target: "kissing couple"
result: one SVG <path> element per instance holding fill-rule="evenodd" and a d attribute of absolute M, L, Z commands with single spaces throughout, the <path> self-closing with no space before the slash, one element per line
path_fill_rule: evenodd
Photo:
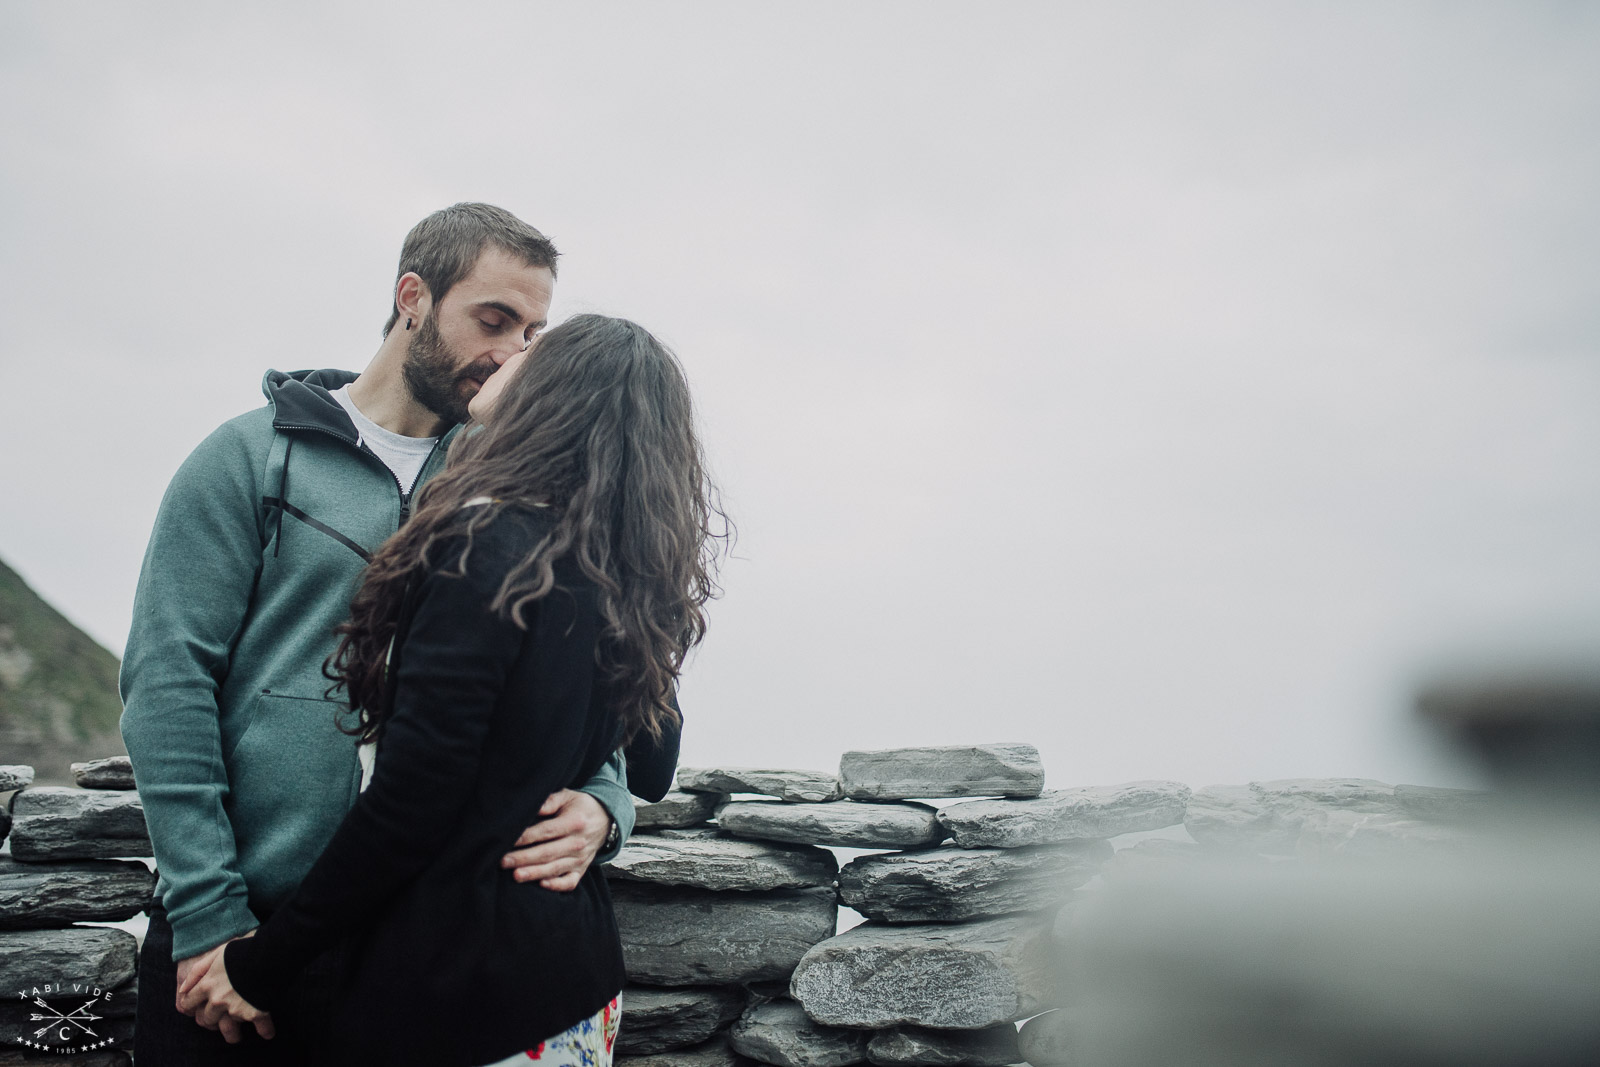
<path fill-rule="evenodd" d="M 383 341 L 364 371 L 267 372 L 266 405 L 222 424 L 184 461 L 163 498 L 142 567 L 122 672 L 123 730 L 161 876 L 141 957 L 134 1054 L 139 1067 L 319 1063 L 479 1067 L 515 1063 L 608 1067 L 621 1009 L 623 954 L 601 864 L 615 856 L 634 825 L 631 793 L 657 801 L 672 784 L 682 723 L 675 692 L 685 653 L 701 639 L 725 522 L 704 468 L 685 375 L 675 356 L 643 327 L 624 319 L 582 314 L 546 331 L 559 253 L 541 232 L 494 205 L 462 203 L 427 216 L 405 238 Z"/>

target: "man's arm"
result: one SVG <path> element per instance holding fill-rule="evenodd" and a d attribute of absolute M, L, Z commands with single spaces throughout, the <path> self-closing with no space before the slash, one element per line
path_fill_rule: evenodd
<path fill-rule="evenodd" d="M 615 858 L 631 834 L 635 823 L 634 807 L 629 794 L 626 764 L 621 750 L 616 750 L 599 770 L 580 790 L 598 801 L 617 828 L 618 834 L 615 845 L 593 857 L 591 861 L 603 864 Z"/>
<path fill-rule="evenodd" d="M 168 888 L 163 902 L 174 931 L 173 958 L 184 961 L 247 931 L 258 924 L 247 903 L 247 889 L 238 870 L 233 831 L 223 804 L 229 788 L 222 756 L 218 696 L 235 640 L 247 612 L 260 558 L 252 459 L 237 426 L 225 425 L 199 446 L 174 476 L 160 507 L 139 580 L 132 626 L 121 669 L 122 734 L 130 755 L 158 867 Z"/>

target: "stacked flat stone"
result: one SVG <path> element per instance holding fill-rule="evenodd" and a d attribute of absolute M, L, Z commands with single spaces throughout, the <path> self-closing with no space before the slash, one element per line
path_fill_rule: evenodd
<path fill-rule="evenodd" d="M 721 834 L 765 847 L 838 847 L 892 851 L 855 858 L 837 874 L 838 899 L 870 920 L 808 948 L 779 997 L 752 1002 L 728 1034 L 734 1053 L 777 1067 L 838 1067 L 867 1062 L 898 1067 L 1012 1064 L 1020 1059 L 1013 1021 L 1039 1010 L 1046 994 L 1048 917 L 1038 915 L 1091 875 L 1110 850 L 1102 841 L 1039 849 L 970 849 L 944 844 L 950 835 L 932 799 L 1037 796 L 1044 784 L 1037 750 L 1025 745 L 981 745 L 846 753 L 837 778 L 732 769 L 682 772 L 679 786 L 776 797 L 772 800 L 734 799 L 718 806 L 715 817 Z"/>
<path fill-rule="evenodd" d="M 1025 1061 L 1035 1067 L 1065 1067 L 1073 1057 L 1072 1007 L 1059 1004 L 1053 962 L 1070 935 L 1080 888 L 1095 877 L 1201 862 L 1208 853 L 1255 854 L 1267 862 L 1411 854 L 1455 847 L 1487 815 L 1488 794 L 1354 779 L 1293 779 L 1191 790 L 1177 782 L 1151 781 L 1047 791 L 1038 752 L 1029 745 L 997 744 L 845 753 L 838 773 L 737 767 L 680 769 L 677 788 L 656 804 L 636 801 L 636 833 L 607 869 L 630 979 L 618 1044 L 619 1067 L 736 1067 L 754 1062 L 787 1067 L 995 1067 Z M 8 1049 L 36 1029 L 23 989 L 54 999 L 81 986 L 113 1047 L 55 1062 L 126 1067 L 134 1002 L 135 939 L 123 931 L 75 924 L 126 920 L 146 908 L 157 879 L 140 858 L 151 850 L 127 757 L 72 764 L 77 788 L 34 787 L 32 767 L 0 766 L 0 794 L 13 793 L 0 826 L 0 989 L 0 1065 L 24 1061 Z M 1113 853 L 1109 837 L 1182 825 L 1192 840 L 1150 839 Z M 838 905 L 852 907 L 868 921 L 836 935 Z M 831 847 L 878 850 L 839 867 Z"/>
<path fill-rule="evenodd" d="M 882 1064 L 1014 1063 L 1021 1059 L 1013 1023 L 1055 1005 L 1053 927 L 1076 889 L 1093 878 L 1112 856 L 1111 835 L 1178 823 L 1188 791 L 1175 783 L 1146 783 L 1096 790 L 1044 791 L 1043 767 L 1031 745 L 996 745 L 848 753 L 840 766 L 845 795 L 859 802 L 954 799 L 962 802 L 931 808 L 939 838 L 953 838 L 948 844 L 857 858 L 840 870 L 840 899 L 870 920 L 816 947 L 802 961 L 791 983 L 792 993 L 816 1023 L 878 1031 L 868 1043 L 869 1060 Z"/>
<path fill-rule="evenodd" d="M 0 793 L 8 793 L 25 788 L 31 784 L 35 773 L 33 767 L 24 765 L 0 765 Z M 0 812 L 0 845 L 8 837 L 12 822 L 8 804 L 6 809 Z"/>
<path fill-rule="evenodd" d="M 616 1051 L 620 1067 L 729 1067 L 748 1061 L 733 1045 L 730 1029 L 748 1010 L 782 992 L 804 952 L 837 930 L 836 859 L 825 849 L 806 843 L 740 839 L 711 824 L 712 816 L 732 792 L 811 801 L 839 796 L 837 778 L 812 772 L 740 768 L 706 769 L 682 768 L 676 789 L 656 804 L 636 803 L 636 832 L 606 870 L 615 906 L 629 979 Z"/>
<path fill-rule="evenodd" d="M 126 931 L 76 923 L 124 921 L 147 909 L 157 878 L 144 861 L 115 857 L 148 857 L 151 849 L 126 757 L 72 765 L 79 788 L 32 786 L 32 768 L 0 766 L 0 792 L 15 788 L 10 804 L 9 855 L 0 855 L 0 992 L 0 1064 L 19 1061 L 27 1041 L 40 1043 L 38 1014 L 72 1010 L 87 1002 L 93 1016 L 94 1037 L 77 1034 L 72 1041 L 93 1051 L 51 1058 L 53 1062 L 125 1067 L 132 1038 L 136 982 L 137 940 Z"/>
<path fill-rule="evenodd" d="M 1233 854 L 1252 854 L 1270 857 L 1297 856 L 1304 860 L 1415 856 L 1445 852 L 1458 848 L 1490 812 L 1491 794 L 1472 790 L 1389 784 L 1362 778 L 1319 778 L 1251 782 L 1241 786 L 1210 786 L 1194 793 L 1183 821 L 1189 836 L 1205 850 Z"/>

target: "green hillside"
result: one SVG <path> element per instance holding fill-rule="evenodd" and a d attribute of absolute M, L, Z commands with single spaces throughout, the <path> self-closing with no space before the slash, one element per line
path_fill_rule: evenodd
<path fill-rule="evenodd" d="M 70 783 L 69 763 L 125 752 L 118 729 L 121 706 L 117 686 L 119 660 L 44 601 L 5 563 L 0 561 L 0 764 L 33 764 L 40 782 Z"/>

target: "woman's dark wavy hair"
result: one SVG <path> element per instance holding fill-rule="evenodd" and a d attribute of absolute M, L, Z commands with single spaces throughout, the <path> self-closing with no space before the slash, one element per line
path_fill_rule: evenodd
<path fill-rule="evenodd" d="M 714 570 L 732 530 L 708 477 L 693 423 L 688 385 L 677 359 L 655 337 L 632 321 L 580 314 L 544 335 L 507 381 L 486 424 L 462 431 L 451 448 L 447 468 L 420 492 L 414 517 L 379 549 L 365 571 L 326 673 L 360 713 L 359 723 L 346 731 L 368 740 L 376 736 L 392 702 L 385 664 L 409 583 L 444 537 L 465 532 L 470 556 L 472 533 L 508 506 L 539 501 L 555 509 L 556 526 L 505 579 L 490 606 L 526 630 L 525 608 L 554 589 L 553 562 L 569 554 L 598 589 L 603 628 L 596 661 L 616 698 L 626 740 L 642 730 L 657 741 L 676 717 L 670 703 L 685 655 L 705 634 L 704 604 L 718 593 Z M 467 502 L 481 496 L 494 502 L 463 509 Z"/>

